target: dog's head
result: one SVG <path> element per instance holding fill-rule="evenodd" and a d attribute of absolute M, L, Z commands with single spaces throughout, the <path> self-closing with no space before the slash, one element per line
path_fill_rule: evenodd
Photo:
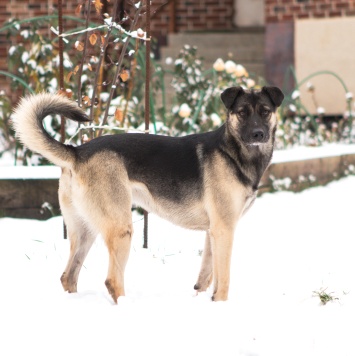
<path fill-rule="evenodd" d="M 278 87 L 265 86 L 260 90 L 245 90 L 241 87 L 232 87 L 227 89 L 221 94 L 221 98 L 228 111 L 227 123 L 229 131 L 241 140 L 246 146 L 263 144 L 274 138 L 277 122 L 275 113 L 278 106 L 280 106 L 284 98 L 282 91 Z"/>

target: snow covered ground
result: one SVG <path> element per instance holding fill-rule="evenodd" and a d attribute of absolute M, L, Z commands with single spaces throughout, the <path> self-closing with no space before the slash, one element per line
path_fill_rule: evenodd
<path fill-rule="evenodd" d="M 211 291 L 194 296 L 193 286 L 198 274 L 204 237 L 203 233 L 183 230 L 149 214 L 149 249 L 142 249 L 142 218 L 136 215 L 134 219 L 135 231 L 130 259 L 126 271 L 126 297 L 120 297 L 117 305 L 113 304 L 104 285 L 108 260 L 104 244 L 99 236 L 92 249 L 80 274 L 77 294 L 67 294 L 62 290 L 59 278 L 65 266 L 70 244 L 62 236 L 62 220 L 59 216 L 45 222 L 4 218 L 0 219 L 0 328 L 0 355 L 47 355 L 113 355 L 132 356 L 140 355 L 307 356 L 355 356 L 355 277 L 354 218 L 355 176 L 350 176 L 327 186 L 309 189 L 301 193 L 282 192 L 262 195 L 241 221 L 236 232 L 233 253 L 230 297 L 228 302 L 210 302 Z M 323 291 L 333 297 L 332 301 L 323 306 L 316 294 Z"/>

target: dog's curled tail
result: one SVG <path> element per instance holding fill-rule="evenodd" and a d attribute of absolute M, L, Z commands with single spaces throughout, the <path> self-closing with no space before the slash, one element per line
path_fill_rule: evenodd
<path fill-rule="evenodd" d="M 46 116 L 51 115 L 60 115 L 72 120 L 79 122 L 85 122 L 90 121 L 86 114 L 79 108 L 77 104 L 66 97 L 62 95 L 56 94 L 41 93 L 23 98 L 13 113 L 12 120 L 12 125 L 19 140 L 29 149 L 42 155 L 55 164 L 62 167 L 69 167 L 75 162 L 75 154 L 73 146 L 62 144 L 51 137 L 45 130 L 43 126 L 43 121 Z"/>

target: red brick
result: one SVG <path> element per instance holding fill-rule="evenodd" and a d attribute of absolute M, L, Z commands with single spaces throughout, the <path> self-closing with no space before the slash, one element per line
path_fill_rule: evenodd
<path fill-rule="evenodd" d="M 295 12 L 299 12 L 301 9 L 301 5 L 297 4 L 299 5 L 290 5 L 289 7 L 290 11 Z"/>
<path fill-rule="evenodd" d="M 294 20 L 295 16 L 293 15 L 282 15 L 281 19 L 284 23 L 286 21 L 290 21 Z"/>
<path fill-rule="evenodd" d="M 342 12 L 340 11 L 330 11 L 329 14 L 330 17 L 340 17 L 342 16 Z"/>
<path fill-rule="evenodd" d="M 315 12 L 314 14 L 313 12 L 313 17 L 318 18 L 322 18 L 326 17 L 326 13 L 324 12 Z"/>
<path fill-rule="evenodd" d="M 273 11 L 276 13 L 284 13 L 286 10 L 285 6 L 274 6 Z"/>
<path fill-rule="evenodd" d="M 332 6 L 331 4 L 327 4 L 323 3 L 325 4 L 319 4 L 318 6 L 320 10 L 330 10 Z"/>
<path fill-rule="evenodd" d="M 310 16 L 310 14 L 308 13 L 300 13 L 295 16 L 299 19 L 309 18 Z"/>
<path fill-rule="evenodd" d="M 272 16 L 267 16 L 266 18 L 266 22 L 271 22 L 269 23 L 275 22 L 279 22 L 279 20 L 278 16 L 274 16 L 274 15 Z"/>
<path fill-rule="evenodd" d="M 304 6 L 304 10 L 307 11 L 312 11 L 316 10 L 316 5 L 314 4 L 309 4 L 311 5 L 305 4 Z"/>
<path fill-rule="evenodd" d="M 341 3 L 336 3 L 335 6 L 336 9 L 348 9 L 350 7 L 348 2 L 343 2 Z"/>

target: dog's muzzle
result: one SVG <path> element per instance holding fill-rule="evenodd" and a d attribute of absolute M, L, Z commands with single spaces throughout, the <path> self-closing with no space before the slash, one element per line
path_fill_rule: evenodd
<path fill-rule="evenodd" d="M 269 138 L 269 133 L 262 128 L 258 127 L 254 128 L 246 133 L 243 138 L 243 141 L 248 145 L 259 145 L 267 142 Z"/>

